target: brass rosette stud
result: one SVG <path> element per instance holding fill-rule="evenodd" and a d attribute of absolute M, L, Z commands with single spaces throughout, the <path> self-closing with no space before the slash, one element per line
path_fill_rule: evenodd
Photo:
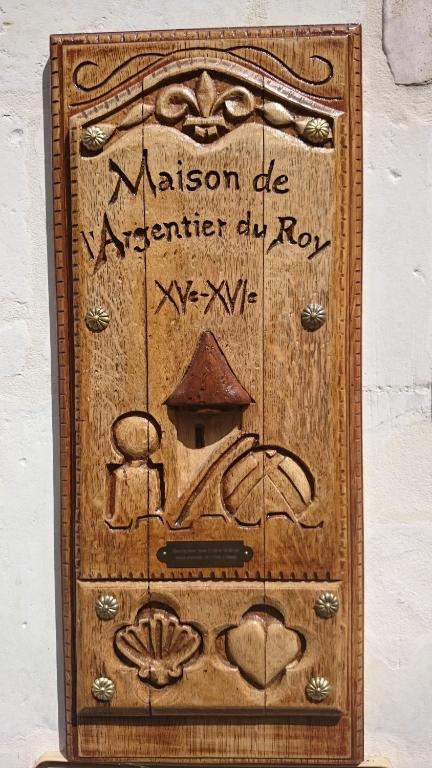
<path fill-rule="evenodd" d="M 96 613 L 98 617 L 102 620 L 109 620 L 115 617 L 118 611 L 118 602 L 116 598 L 112 595 L 106 594 L 108 595 L 101 595 L 96 602 L 95 607 Z"/>
<path fill-rule="evenodd" d="M 322 144 L 330 137 L 330 125 L 325 119 L 318 117 L 314 117 L 307 122 L 303 132 L 303 137 L 313 144 Z"/>
<path fill-rule="evenodd" d="M 315 303 L 310 303 L 304 307 L 301 313 L 301 322 L 306 331 L 314 331 L 320 328 L 326 322 L 326 310 L 322 305 Z"/>
<path fill-rule="evenodd" d="M 97 125 L 93 125 L 86 128 L 83 132 L 81 137 L 81 141 L 84 147 L 91 152 L 95 152 L 101 149 L 104 145 L 108 137 L 106 133 L 102 127 Z"/>
<path fill-rule="evenodd" d="M 110 320 L 110 315 L 108 311 L 105 307 L 101 306 L 92 306 L 87 312 L 85 316 L 85 321 L 87 326 L 91 331 L 96 332 L 100 332 L 104 330 L 108 325 Z"/>
<path fill-rule="evenodd" d="M 332 689 L 330 683 L 327 678 L 320 676 L 316 676 L 309 679 L 305 689 L 307 698 L 314 703 L 319 703 L 328 697 Z"/>
<path fill-rule="evenodd" d="M 112 680 L 106 677 L 99 677 L 94 680 L 91 690 L 93 697 L 99 701 L 104 702 L 110 701 L 113 697 L 115 690 L 115 686 Z"/>
<path fill-rule="evenodd" d="M 339 608 L 339 602 L 338 598 L 334 593 L 330 592 L 325 592 L 318 596 L 314 605 L 314 609 L 317 615 L 321 618 L 327 619 L 332 617 L 338 612 Z"/>

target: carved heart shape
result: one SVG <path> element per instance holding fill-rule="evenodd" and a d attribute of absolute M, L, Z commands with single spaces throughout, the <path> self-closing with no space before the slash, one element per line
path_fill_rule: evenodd
<path fill-rule="evenodd" d="M 229 631 L 227 635 L 227 650 L 230 657 L 244 675 L 258 685 L 262 687 L 266 684 L 265 654 L 266 634 L 265 627 L 262 621 L 257 619 L 247 621 Z"/>
<path fill-rule="evenodd" d="M 229 656 L 247 679 L 260 687 L 266 687 L 292 662 L 299 656 L 301 645 L 299 635 L 279 622 L 272 622 L 267 625 L 258 617 L 247 620 L 227 633 L 227 648 Z"/>

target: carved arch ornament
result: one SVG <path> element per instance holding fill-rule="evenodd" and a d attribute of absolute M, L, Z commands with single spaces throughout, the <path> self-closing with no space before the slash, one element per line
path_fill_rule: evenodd
<path fill-rule="evenodd" d="M 144 124 L 158 123 L 178 130 L 201 144 L 213 142 L 246 122 L 258 123 L 284 132 L 310 145 L 330 150 L 334 145 L 334 121 L 342 112 L 272 77 L 265 76 L 248 67 L 221 59 L 194 57 L 167 64 L 144 76 L 142 82 L 131 86 L 97 106 L 84 110 L 81 114 L 83 118 L 81 141 L 82 153 L 92 155 L 115 142 L 129 130 Z"/>

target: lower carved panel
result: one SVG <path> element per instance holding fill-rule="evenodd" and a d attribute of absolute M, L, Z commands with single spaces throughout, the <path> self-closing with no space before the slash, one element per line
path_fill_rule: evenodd
<path fill-rule="evenodd" d="M 186 716 L 203 713 L 260 714 L 325 714 L 336 719 L 347 710 L 347 672 L 344 660 L 349 658 L 345 601 L 341 585 L 334 583 L 300 583 L 263 585 L 259 582 L 239 583 L 190 583 L 187 592 L 179 582 L 79 582 L 77 592 L 79 624 L 77 641 L 78 689 L 76 694 L 80 715 Z"/>

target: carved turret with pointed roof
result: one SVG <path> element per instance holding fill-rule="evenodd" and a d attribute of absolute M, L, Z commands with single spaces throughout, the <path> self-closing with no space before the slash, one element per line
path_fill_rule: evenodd
<path fill-rule="evenodd" d="M 178 409 L 213 412 L 245 408 L 255 402 L 237 378 L 211 331 L 204 331 L 200 335 L 190 363 L 183 377 L 175 389 L 165 402 L 167 406 Z"/>

